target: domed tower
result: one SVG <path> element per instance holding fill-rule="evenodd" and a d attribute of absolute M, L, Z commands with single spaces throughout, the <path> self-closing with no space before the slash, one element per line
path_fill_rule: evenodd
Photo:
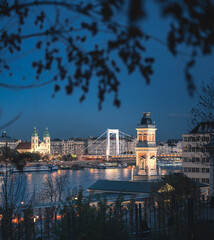
<path fill-rule="evenodd" d="M 31 148 L 32 152 L 36 152 L 38 148 L 39 142 L 39 138 L 38 133 L 35 126 L 34 125 L 33 132 L 31 138 Z"/>
<path fill-rule="evenodd" d="M 5 129 L 2 133 L 2 138 L 6 138 L 6 132 Z"/>
<path fill-rule="evenodd" d="M 50 154 L 50 135 L 48 129 L 48 127 L 46 127 L 43 138 L 43 140 L 47 149 L 48 149 L 48 152 L 46 152 Z"/>
<path fill-rule="evenodd" d="M 135 148 L 136 152 L 136 164 L 138 176 L 135 176 L 136 180 L 148 180 L 157 179 L 156 160 L 157 151 L 156 142 L 156 131 L 157 129 L 154 122 L 153 123 L 150 116 L 150 112 L 143 112 L 143 117 L 140 124 L 138 122 L 138 125 L 136 129 L 137 131 L 137 144 Z"/>

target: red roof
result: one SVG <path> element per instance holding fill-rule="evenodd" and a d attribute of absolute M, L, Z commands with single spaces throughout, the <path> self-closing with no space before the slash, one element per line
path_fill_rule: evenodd
<path fill-rule="evenodd" d="M 31 142 L 21 142 L 21 144 L 20 142 L 16 148 L 17 149 L 31 149 Z"/>

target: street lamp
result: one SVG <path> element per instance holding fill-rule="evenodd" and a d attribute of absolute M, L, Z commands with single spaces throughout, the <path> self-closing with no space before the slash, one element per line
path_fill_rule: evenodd
<path fill-rule="evenodd" d="M 210 179 L 209 183 L 210 187 L 210 191 L 209 193 L 211 206 L 214 207 L 214 134 L 210 134 L 210 141 L 209 143 L 205 145 L 205 147 L 207 150 L 209 154 L 210 162 Z"/>

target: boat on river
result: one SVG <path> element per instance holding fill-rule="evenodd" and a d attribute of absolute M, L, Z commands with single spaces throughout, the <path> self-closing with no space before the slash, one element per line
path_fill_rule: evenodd
<path fill-rule="evenodd" d="M 25 166 L 22 170 L 16 169 L 14 168 L 10 170 L 13 172 L 32 172 L 47 171 L 56 171 L 60 168 L 56 165 L 45 165 L 35 164 L 37 165 L 29 166 Z"/>
<path fill-rule="evenodd" d="M 62 165 L 61 167 L 60 165 L 60 169 L 65 170 L 80 170 L 84 169 L 84 166 L 78 165 L 74 165 L 70 166 L 66 165 Z"/>

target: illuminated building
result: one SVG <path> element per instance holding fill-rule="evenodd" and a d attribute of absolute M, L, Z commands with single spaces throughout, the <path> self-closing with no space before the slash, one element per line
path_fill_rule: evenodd
<path fill-rule="evenodd" d="M 68 140 L 63 140 L 62 143 L 62 154 L 65 155 L 71 154 L 75 155 L 79 155 L 86 154 L 86 149 L 87 145 L 85 144 L 87 144 L 86 139 L 82 138 L 72 138 Z"/>
<path fill-rule="evenodd" d="M 110 194 L 114 193 L 115 194 L 134 195 L 135 198 L 138 194 L 142 200 L 142 198 L 150 198 L 151 194 L 155 189 L 159 193 L 169 192 L 174 191 L 174 187 L 168 183 L 163 182 L 164 184 L 161 188 L 160 185 L 162 181 L 160 177 L 157 172 L 156 164 L 157 160 L 156 131 L 157 129 L 155 123 L 151 121 L 150 112 L 145 112 L 142 119 L 140 125 L 139 123 L 136 129 L 137 131 L 137 144 L 135 148 L 136 154 L 136 174 L 133 174 L 131 181 L 100 180 L 99 180 L 87 189 L 91 194 Z M 196 184 L 200 189 L 201 193 L 206 197 L 208 188 L 205 184 L 198 183 Z"/>
<path fill-rule="evenodd" d="M 51 154 L 54 155 L 62 155 L 62 140 L 61 140 L 57 138 L 58 139 L 55 139 L 51 140 Z"/>
<path fill-rule="evenodd" d="M 160 155 L 178 154 L 182 154 L 182 141 L 177 139 L 169 139 L 169 140 L 165 142 L 166 141 L 157 142 L 157 154 Z"/>
<path fill-rule="evenodd" d="M 182 162 L 183 170 L 184 174 L 196 181 L 198 182 L 205 183 L 209 184 L 210 175 L 209 170 L 210 172 L 210 165 L 209 161 L 210 159 L 209 154 L 206 150 L 206 146 L 210 141 L 211 136 L 214 132 L 214 122 L 201 122 L 188 134 L 183 134 L 183 154 L 182 152 L 183 158 L 183 164 Z"/>
<path fill-rule="evenodd" d="M 138 181 L 145 180 L 155 180 L 160 177 L 158 175 L 157 177 L 156 160 L 157 153 L 156 140 L 156 131 L 157 129 L 154 122 L 152 122 L 149 112 L 143 112 L 143 117 L 140 124 L 138 122 L 138 125 L 136 129 L 137 131 L 137 144 L 135 148 L 136 154 L 136 161 L 137 175 L 132 177 L 134 181 L 140 180 Z"/>
<path fill-rule="evenodd" d="M 43 141 L 39 140 L 39 136 L 36 127 L 35 128 L 34 126 L 33 131 L 31 138 L 31 142 L 23 142 L 19 143 L 16 149 L 21 153 L 22 152 L 36 152 L 42 154 L 50 154 L 50 144 L 51 146 L 50 135 L 47 127 L 44 132 Z"/>
<path fill-rule="evenodd" d="M 19 140 L 12 138 L 9 136 L 8 137 L 5 130 L 4 132 L 3 130 L 2 135 L 0 138 L 0 147 L 5 147 L 7 144 L 7 148 L 8 147 L 12 149 L 15 149 L 17 146 L 21 141 L 22 140 Z"/>

